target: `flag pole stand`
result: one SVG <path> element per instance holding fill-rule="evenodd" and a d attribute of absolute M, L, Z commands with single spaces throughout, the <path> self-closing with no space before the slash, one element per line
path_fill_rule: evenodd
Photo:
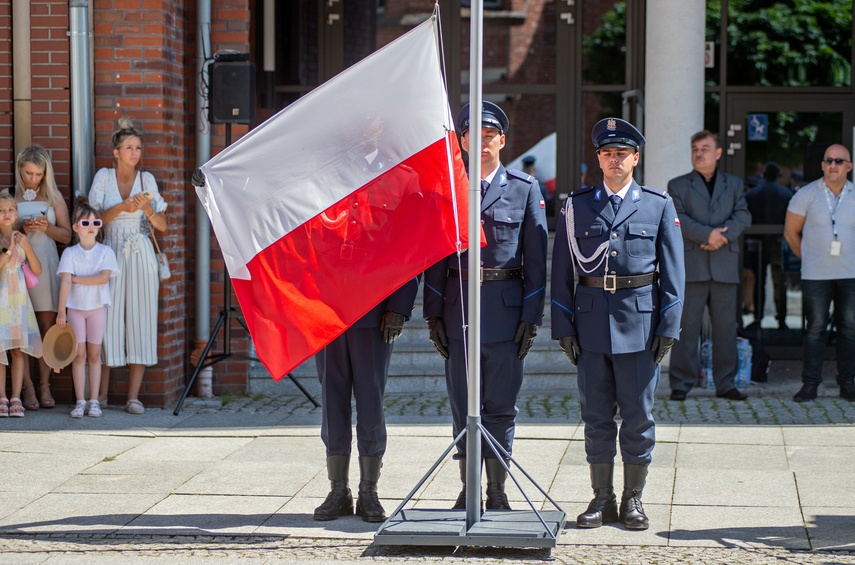
<path fill-rule="evenodd" d="M 382 525 L 374 537 L 375 545 L 504 547 L 553 549 L 566 521 L 566 514 L 548 494 L 534 480 L 496 441 L 480 423 L 480 416 L 469 415 L 466 426 Z M 414 508 L 404 509 L 407 504 L 446 458 L 463 435 L 467 435 L 467 447 L 483 437 L 525 499 L 528 510 L 480 510 L 481 485 L 481 457 L 467 457 L 467 481 L 466 510 Z M 554 509 L 538 511 L 511 470 L 514 465 L 525 477 L 549 502 Z"/>
<path fill-rule="evenodd" d="M 231 353 L 231 320 L 235 319 L 249 335 L 248 327 L 240 314 L 231 304 L 232 283 L 227 268 L 225 271 L 223 308 L 220 312 L 219 318 L 195 367 L 188 381 L 184 391 L 173 412 L 177 416 L 180 412 L 187 397 L 194 384 L 197 377 L 201 370 L 232 357 L 258 362 L 257 358 L 241 354 Z M 321 407 L 319 403 L 309 392 L 292 374 L 288 372 L 287 376 L 316 408 Z M 224 345 L 222 353 L 207 357 L 221 328 L 224 330 L 223 337 Z M 231 123 L 225 123 L 225 147 L 231 146 Z"/>

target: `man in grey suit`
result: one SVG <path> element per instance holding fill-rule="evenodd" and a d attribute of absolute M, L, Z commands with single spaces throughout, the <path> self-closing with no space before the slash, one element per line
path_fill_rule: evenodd
<path fill-rule="evenodd" d="M 740 278 L 739 261 L 740 245 L 738 240 L 743 231 L 752 224 L 744 194 L 744 186 L 741 179 L 718 170 L 717 165 L 722 153 L 721 142 L 716 134 L 705 130 L 691 137 L 693 171 L 670 181 L 668 187 L 681 223 L 684 246 L 686 277 L 685 305 L 683 309 L 681 337 L 672 350 L 670 370 L 671 400 L 683 401 L 698 378 L 700 369 L 699 344 L 704 308 L 708 305 L 712 322 L 713 376 L 718 397 L 734 400 L 745 400 L 748 396 L 736 388 L 735 381 L 738 366 L 737 349 L 737 301 Z"/>

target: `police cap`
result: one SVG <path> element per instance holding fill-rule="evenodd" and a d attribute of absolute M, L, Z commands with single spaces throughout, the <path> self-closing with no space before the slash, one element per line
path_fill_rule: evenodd
<path fill-rule="evenodd" d="M 534 165 L 536 161 L 535 157 L 531 155 L 526 155 L 528 156 L 523 157 L 521 162 L 523 166 L 529 166 Z"/>
<path fill-rule="evenodd" d="M 597 151 L 602 148 L 609 146 L 614 147 L 630 148 L 639 151 L 644 145 L 646 141 L 644 137 L 633 125 L 626 121 L 619 118 L 610 117 L 601 120 L 596 124 L 592 130 L 592 141 Z"/>
<path fill-rule="evenodd" d="M 482 127 L 491 127 L 498 130 L 502 134 L 507 133 L 509 126 L 509 119 L 502 109 L 497 105 L 488 101 L 483 101 L 481 119 L 482 123 Z M 461 135 L 469 129 L 470 115 L 470 105 L 466 104 L 460 111 L 457 116 L 456 121 L 457 128 Z"/>

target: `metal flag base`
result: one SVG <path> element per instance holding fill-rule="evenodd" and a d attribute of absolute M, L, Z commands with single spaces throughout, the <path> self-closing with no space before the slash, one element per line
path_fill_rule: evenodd
<path fill-rule="evenodd" d="M 445 459 L 460 439 L 470 431 L 471 422 L 461 432 L 378 530 L 374 537 L 374 544 L 380 545 L 470 546 L 483 547 L 552 548 L 557 546 L 557 538 L 564 526 L 566 514 L 531 477 L 495 440 L 479 422 L 475 433 L 480 432 L 500 461 L 510 461 L 545 497 L 556 510 L 538 511 L 534 506 L 507 465 L 508 475 L 522 493 L 528 506 L 526 510 L 488 510 L 477 516 L 474 522 L 467 520 L 467 510 L 429 509 L 403 508 Z M 480 473 L 480 460 L 472 463 L 478 467 Z M 477 483 L 480 499 L 480 479 Z"/>

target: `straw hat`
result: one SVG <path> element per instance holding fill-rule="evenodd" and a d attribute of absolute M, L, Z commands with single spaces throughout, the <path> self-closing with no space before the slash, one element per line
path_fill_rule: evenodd
<path fill-rule="evenodd" d="M 77 352 L 77 342 L 76 335 L 70 324 L 66 324 L 66 328 L 60 328 L 59 325 L 55 325 L 48 330 L 43 340 L 43 358 L 46 364 L 51 368 L 57 370 L 61 369 L 69 365 L 75 357 Z"/>

